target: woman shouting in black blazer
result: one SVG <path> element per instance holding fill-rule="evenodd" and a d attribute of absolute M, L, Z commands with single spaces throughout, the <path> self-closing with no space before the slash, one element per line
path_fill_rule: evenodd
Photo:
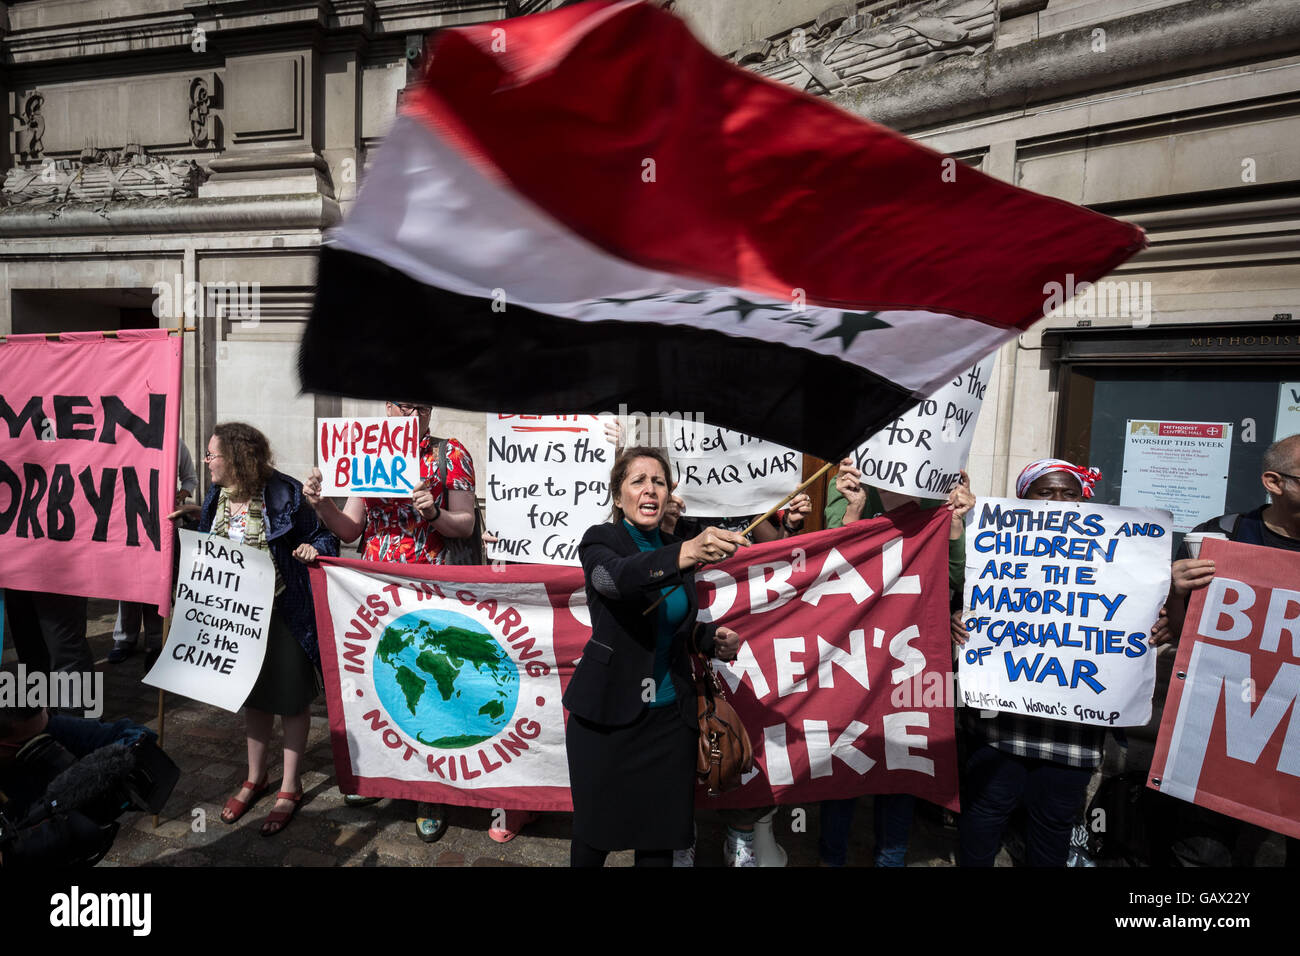
<path fill-rule="evenodd" d="M 620 453 L 611 471 L 612 520 L 589 528 L 579 546 L 593 633 L 563 698 L 571 716 L 566 733 L 573 812 L 572 866 L 602 866 L 609 850 L 634 849 L 637 866 L 672 866 L 672 851 L 690 846 L 693 840 L 694 773 L 698 742 L 697 702 L 687 657 L 692 645 L 721 660 L 734 660 L 741 639 L 733 630 L 698 622 L 693 571 L 700 564 L 721 561 L 749 542 L 735 533 L 711 527 L 687 542 L 658 530 L 669 498 L 670 463 L 658 449 L 637 446 Z M 653 613 L 646 609 L 666 594 Z"/>

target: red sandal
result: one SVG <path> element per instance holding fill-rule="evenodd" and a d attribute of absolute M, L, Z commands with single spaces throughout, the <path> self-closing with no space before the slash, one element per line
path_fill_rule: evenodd
<path fill-rule="evenodd" d="M 268 815 L 261 829 L 261 835 L 265 837 L 274 835 L 282 831 L 288 824 L 296 812 L 303 795 L 301 789 L 297 792 L 281 791 L 277 793 L 276 800 L 287 800 L 292 801 L 292 807 L 288 811 L 274 810 Z"/>
<path fill-rule="evenodd" d="M 220 816 L 223 822 L 230 824 L 237 822 L 247 811 L 250 807 L 270 790 L 270 784 L 268 779 L 259 785 L 247 780 L 241 784 L 241 789 L 247 789 L 251 791 L 249 798 L 245 801 L 238 800 L 238 793 L 227 801 Z"/>

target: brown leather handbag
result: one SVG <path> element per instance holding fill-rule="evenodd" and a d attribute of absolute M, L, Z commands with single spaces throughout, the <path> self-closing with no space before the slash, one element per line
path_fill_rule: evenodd
<path fill-rule="evenodd" d="M 707 786 L 708 796 L 716 796 L 739 787 L 742 775 L 750 771 L 753 764 L 753 750 L 747 731 L 731 704 L 727 701 L 717 676 L 696 643 L 698 624 L 692 634 L 691 668 L 697 694 L 699 737 L 696 773 L 699 782 Z"/>

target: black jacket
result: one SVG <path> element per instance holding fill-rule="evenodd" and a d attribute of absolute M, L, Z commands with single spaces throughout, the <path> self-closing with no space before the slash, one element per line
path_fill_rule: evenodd
<path fill-rule="evenodd" d="M 662 532 L 665 547 L 641 553 L 621 520 L 589 527 L 578 548 L 586 579 L 586 592 L 593 633 L 564 695 L 563 704 L 573 714 L 595 723 L 617 726 L 634 722 L 646 707 L 645 690 L 653 676 L 658 613 L 643 613 L 659 596 L 661 588 L 681 584 L 688 598 L 688 613 L 676 631 L 669 663 L 682 719 L 691 727 L 698 727 L 696 697 L 687 655 L 693 631 L 700 651 L 712 657 L 716 626 L 697 622 L 697 605 L 693 571 L 680 572 L 677 566 L 682 540 Z"/>

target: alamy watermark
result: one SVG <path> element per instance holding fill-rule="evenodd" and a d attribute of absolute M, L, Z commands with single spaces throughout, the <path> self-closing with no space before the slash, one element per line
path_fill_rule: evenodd
<path fill-rule="evenodd" d="M 1067 318 L 1128 318 L 1134 327 L 1144 328 L 1150 325 L 1152 313 L 1151 282 L 1134 280 L 1126 281 L 1104 280 L 1096 282 L 1076 282 L 1073 274 L 1067 274 L 1065 284 L 1053 281 L 1043 285 L 1044 302 L 1043 313 L 1045 317 L 1052 315 Z"/>
<path fill-rule="evenodd" d="M 97 719 L 103 715 L 104 693 L 104 673 L 97 671 L 79 671 L 56 672 L 30 671 L 20 662 L 13 670 L 0 671 L 0 708 L 39 708 L 84 711 L 86 717 Z"/>
<path fill-rule="evenodd" d="M 615 418 L 624 448 L 636 445 L 664 448 L 668 447 L 676 432 L 666 423 L 670 421 L 701 426 L 706 424 L 703 413 L 677 412 L 660 411 L 647 413 L 628 409 L 627 404 L 620 404 L 618 412 L 599 412 L 600 416 L 611 416 Z"/>
<path fill-rule="evenodd" d="M 256 328 L 260 322 L 260 282 L 188 281 L 182 282 L 182 277 L 178 274 L 172 283 L 159 281 L 152 286 L 154 297 L 152 308 L 154 316 L 160 319 L 175 319 L 183 316 L 187 321 L 198 318 L 239 319 L 242 328 Z"/>

